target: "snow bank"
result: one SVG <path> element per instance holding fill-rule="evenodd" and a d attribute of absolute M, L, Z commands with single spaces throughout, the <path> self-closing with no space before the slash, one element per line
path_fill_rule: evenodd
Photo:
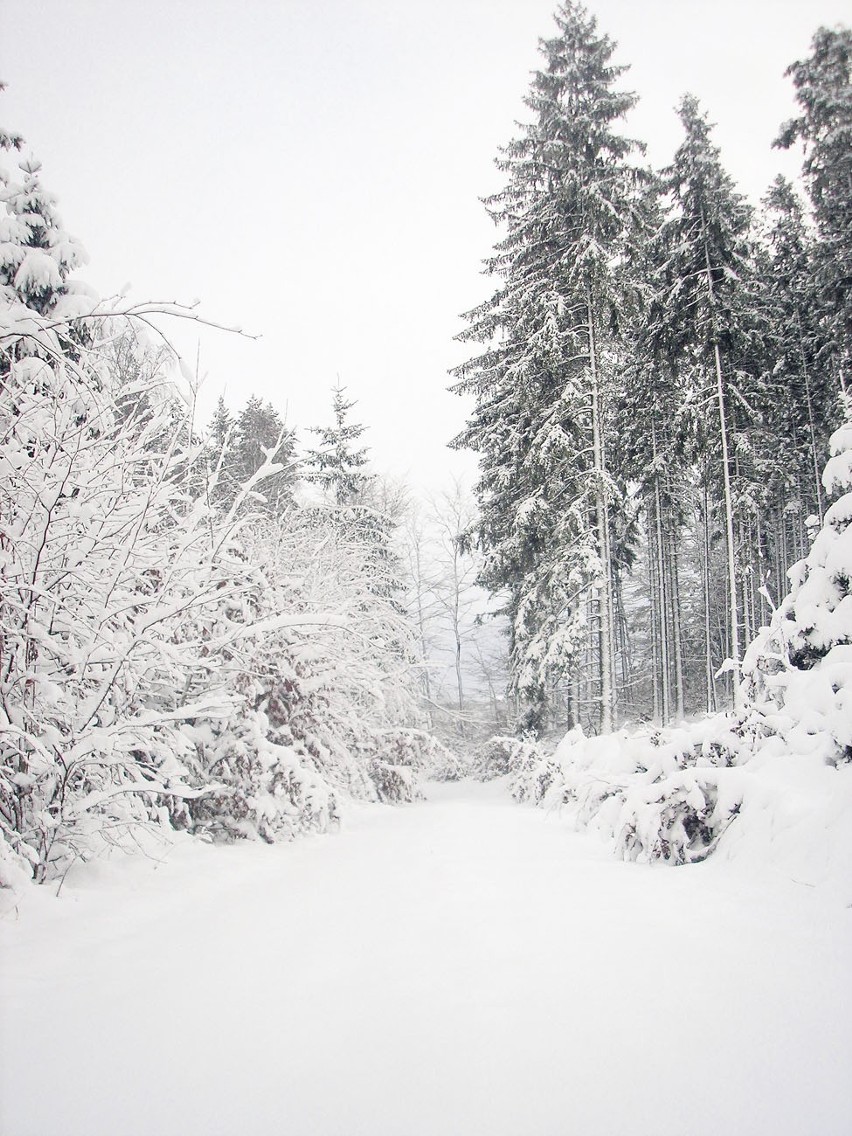
<path fill-rule="evenodd" d="M 736 761 L 737 742 L 724 719 L 714 719 L 694 727 L 668 731 L 621 732 L 587 739 L 579 728 L 571 731 L 551 756 L 530 745 L 514 754 L 509 769 L 512 794 L 520 801 L 569 807 L 579 823 L 597 830 L 612 840 L 622 857 L 643 861 L 660 860 L 677 865 L 705 859 L 738 812 L 743 798 L 738 769 L 732 777 L 720 777 L 721 770 L 729 774 Z"/>
<path fill-rule="evenodd" d="M 612 844 L 621 858 L 678 865 L 702 861 L 712 853 L 725 860 L 741 860 L 782 871 L 803 884 L 829 887 L 845 902 L 852 902 L 852 765 L 826 763 L 822 745 L 812 745 L 809 751 L 792 752 L 783 736 L 756 737 L 723 715 L 667 731 L 653 730 L 586 738 L 579 729 L 571 732 L 551 756 L 530 744 L 516 750 L 509 770 L 511 791 L 515 799 L 562 810 L 580 828 L 590 829 Z"/>

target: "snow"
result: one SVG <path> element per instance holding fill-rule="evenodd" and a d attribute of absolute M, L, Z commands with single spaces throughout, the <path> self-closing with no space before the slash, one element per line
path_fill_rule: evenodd
<path fill-rule="evenodd" d="M 282 845 L 209 846 L 180 837 L 156 859 L 120 857 L 72 867 L 57 901 L 54 888 L 30 889 L 0 922 L 0 1130 L 6 1136 L 227 1136 L 252 1131 L 311 1136 L 718 1136 L 726 1133 L 839 1136 L 852 1131 L 848 1070 L 852 1044 L 852 913 L 832 892 L 735 854 L 676 869 L 618 861 L 595 836 L 573 832 L 562 814 L 513 804 L 502 780 L 427 787 L 429 800 L 403 807 L 355 806 L 341 832 Z"/>

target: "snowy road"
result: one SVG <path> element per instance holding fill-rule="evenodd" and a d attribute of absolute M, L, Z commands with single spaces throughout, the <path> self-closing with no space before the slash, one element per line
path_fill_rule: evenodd
<path fill-rule="evenodd" d="M 852 1130 L 852 917 L 812 889 L 779 877 L 757 880 L 721 862 L 674 870 L 622 864 L 592 838 L 572 834 L 560 818 L 510 804 L 501 785 L 430 786 L 430 801 L 404 809 L 361 808 L 342 834 L 279 847 L 180 848 L 155 870 L 150 860 L 87 868 L 70 875 L 59 903 L 44 893 L 28 899 L 21 915 L 0 920 L 2 1023 L 0 1027 L 0 1131 L 3 1136 L 614 1136 L 848 1135 Z"/>

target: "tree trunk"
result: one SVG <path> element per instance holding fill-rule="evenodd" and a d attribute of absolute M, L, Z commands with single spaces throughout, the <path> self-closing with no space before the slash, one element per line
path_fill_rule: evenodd
<path fill-rule="evenodd" d="M 735 666 L 732 682 L 734 711 L 740 711 L 742 700 L 739 681 L 740 651 L 738 618 L 736 549 L 734 541 L 733 506 L 729 461 L 725 390 L 721 357 L 709 246 L 706 235 L 706 221 L 702 213 L 702 224 L 705 228 L 704 244 L 706 275 L 713 331 L 713 349 L 716 378 L 720 438 L 722 455 L 723 489 L 727 559 L 730 658 Z"/>
<path fill-rule="evenodd" d="M 703 501 L 702 566 L 704 613 L 706 705 L 708 714 L 716 711 L 715 679 L 712 657 L 712 635 L 711 624 L 710 565 L 711 543 L 710 539 L 709 494 L 706 468 L 703 479 Z"/>
<path fill-rule="evenodd" d="M 655 495 L 655 547 L 657 562 L 658 596 L 658 617 L 660 653 L 661 701 L 662 724 L 668 724 L 670 717 L 670 676 L 669 633 L 667 613 L 666 567 L 664 553 L 664 543 L 661 512 L 662 512 L 659 486 L 659 475 L 655 473 L 654 485 Z"/>
<path fill-rule="evenodd" d="M 603 433 L 601 395 L 591 291 L 590 286 L 587 291 L 587 306 L 592 405 L 593 454 L 595 478 L 595 507 L 599 556 L 602 564 L 602 585 L 599 602 L 600 616 L 599 638 L 600 696 L 600 733 L 612 733 L 614 718 L 612 583 L 608 504 L 605 482 L 605 443 Z"/>
<path fill-rule="evenodd" d="M 684 686 L 679 575 L 679 561 L 677 543 L 677 535 L 672 527 L 670 534 L 670 548 L 669 555 L 671 586 L 672 637 L 674 649 L 675 714 L 679 722 L 684 718 Z"/>
<path fill-rule="evenodd" d="M 814 482 L 820 525 L 822 525 L 824 514 L 824 507 L 819 456 L 817 451 L 816 436 L 809 370 L 804 345 L 804 339 L 800 311 L 797 306 L 796 315 L 798 334 L 798 339 L 804 383 L 809 427 L 811 459 L 814 472 Z"/>
<path fill-rule="evenodd" d="M 649 608 L 649 634 L 651 654 L 652 704 L 652 718 L 655 723 L 660 723 L 662 711 L 660 676 L 659 602 L 657 581 L 658 565 L 655 547 L 656 524 L 653 514 L 653 506 L 649 501 L 648 508 L 648 579 L 650 603 Z"/>

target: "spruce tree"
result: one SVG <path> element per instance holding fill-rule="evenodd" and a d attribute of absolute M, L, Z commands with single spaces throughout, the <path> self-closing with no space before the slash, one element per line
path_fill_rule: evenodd
<path fill-rule="evenodd" d="M 642 527 L 646 540 L 642 561 L 648 582 L 647 637 L 650 657 L 643 669 L 650 674 L 654 721 L 667 722 L 673 713 L 682 718 L 685 708 L 682 618 L 679 581 L 682 539 L 689 509 L 691 469 L 695 454 L 693 420 L 689 407 L 687 376 L 673 348 L 671 330 L 660 318 L 660 300 L 664 293 L 668 250 L 664 235 L 660 180 L 653 179 L 642 199 L 642 228 L 632 256 L 635 278 L 634 301 L 622 381 L 615 402 L 617 467 L 624 482 L 636 486 Z"/>
<path fill-rule="evenodd" d="M 803 173 L 813 207 L 819 235 L 816 262 L 816 279 L 820 295 L 830 314 L 835 368 L 841 389 L 848 390 L 852 352 L 852 73 L 852 30 L 843 26 L 832 29 L 822 27 L 814 36 L 810 56 L 791 65 L 786 71 L 792 78 L 802 114 L 782 126 L 776 145 L 787 149 L 800 140 L 805 150 Z"/>
<path fill-rule="evenodd" d="M 366 430 L 366 425 L 349 422 L 349 413 L 357 403 L 344 399 L 345 389 L 338 384 L 333 390 L 332 406 L 334 422 L 332 427 L 312 427 L 309 431 L 320 438 L 319 447 L 307 451 L 305 460 L 307 480 L 321 487 L 327 500 L 340 507 L 363 505 L 372 477 L 366 470 L 369 449 L 357 444 Z"/>
<path fill-rule="evenodd" d="M 667 255 L 655 320 L 677 366 L 691 370 L 691 400 L 695 411 L 698 448 L 704 452 L 704 480 L 721 507 L 726 561 L 728 625 L 728 655 L 736 668 L 740 661 L 740 565 L 735 491 L 743 486 L 748 462 L 747 441 L 754 410 L 755 369 L 761 361 L 754 358 L 756 333 L 750 229 L 752 213 L 721 164 L 719 149 L 711 140 L 711 127 L 694 96 L 685 95 L 678 109 L 685 135 L 672 163 L 663 173 L 663 185 L 669 199 L 670 215 L 661 232 Z M 734 682 L 734 701 L 738 699 L 739 684 Z"/>
<path fill-rule="evenodd" d="M 825 311 L 814 286 L 816 249 L 812 231 L 806 222 L 803 206 L 790 183 L 779 176 L 764 198 L 766 261 L 763 271 L 763 297 L 771 330 L 772 392 L 768 432 L 775 461 L 769 471 L 773 492 L 773 507 L 802 522 L 813 512 L 822 522 L 825 506 L 820 473 L 827 458 L 829 437 L 840 413 L 837 388 L 831 365 L 831 336 L 824 319 Z M 803 528 L 796 542 L 801 546 L 805 537 Z M 784 572 L 779 574 L 780 584 L 789 564 L 785 556 Z"/>
<path fill-rule="evenodd" d="M 283 467 L 280 471 L 259 481 L 251 498 L 243 507 L 277 517 L 292 504 L 295 481 L 295 441 L 293 432 L 286 428 L 280 415 L 271 404 L 256 396 L 251 396 L 235 421 L 231 416 L 221 396 L 208 431 L 211 468 L 217 471 L 213 496 L 214 503 L 228 510 L 240 494 L 241 488 L 258 472 L 272 450 L 272 460 Z"/>
<path fill-rule="evenodd" d="M 8 171 L 0 170 L 0 203 L 6 210 L 0 235 L 2 254 L 0 258 L 0 287 L 11 290 L 21 303 L 42 315 L 53 313 L 62 298 L 67 297 L 72 289 L 66 282 L 70 272 L 87 260 L 83 247 L 66 232 L 56 211 L 56 200 L 41 184 L 41 164 L 34 158 L 24 158 L 18 165 L 23 177 L 21 181 L 14 180 Z M 15 140 L 5 135 L 9 148 L 15 147 Z"/>
<path fill-rule="evenodd" d="M 88 259 L 83 247 L 64 227 L 57 210 L 56 198 L 41 185 L 41 163 L 32 156 L 21 158 L 16 172 L 6 165 L 3 155 L 20 153 L 25 145 L 22 136 L 0 128 L 0 300 L 23 317 L 30 311 L 56 319 L 55 352 L 68 352 L 70 358 L 76 358 L 76 348 L 92 341 L 90 330 L 79 317 L 89 314 L 96 303 L 94 293 L 80 282 L 69 280 L 69 275 Z M 46 345 L 25 337 L 3 345 L 0 357 L 0 377 L 5 373 L 15 357 L 30 354 L 45 355 Z"/>
<path fill-rule="evenodd" d="M 305 453 L 306 480 L 320 487 L 323 498 L 323 522 L 329 525 L 338 544 L 351 546 L 362 563 L 368 590 L 375 596 L 387 599 L 399 607 L 399 597 L 403 590 L 401 561 L 393 545 L 394 521 L 381 500 L 376 477 L 368 471 L 369 448 L 358 444 L 367 428 L 364 424 L 350 421 L 350 413 L 357 403 L 345 399 L 345 388 L 338 385 L 332 389 L 333 426 L 309 428 L 320 438 L 320 446 Z"/>
<path fill-rule="evenodd" d="M 486 345 L 485 351 L 457 370 L 457 391 L 475 396 L 473 416 L 454 444 L 478 450 L 482 475 L 476 490 L 482 516 L 472 535 L 484 552 L 483 585 L 506 596 L 505 610 L 509 618 L 512 688 L 525 706 L 519 726 L 540 729 L 545 719 L 549 692 L 576 669 L 591 632 L 598 727 L 609 731 L 614 715 L 614 617 L 610 511 L 617 503 L 617 486 L 610 473 L 611 385 L 618 337 L 619 269 L 639 175 L 629 159 L 638 145 L 618 132 L 615 124 L 636 103 L 635 95 L 616 89 L 625 68 L 612 63 L 615 46 L 581 4 L 569 0 L 556 11 L 557 36 L 539 42 L 545 66 L 535 73 L 525 102 L 533 118 L 501 153 L 497 166 L 507 177 L 506 188 L 485 203 L 505 234 L 485 267 L 500 283 L 492 299 L 468 314 L 462 340 Z"/>

